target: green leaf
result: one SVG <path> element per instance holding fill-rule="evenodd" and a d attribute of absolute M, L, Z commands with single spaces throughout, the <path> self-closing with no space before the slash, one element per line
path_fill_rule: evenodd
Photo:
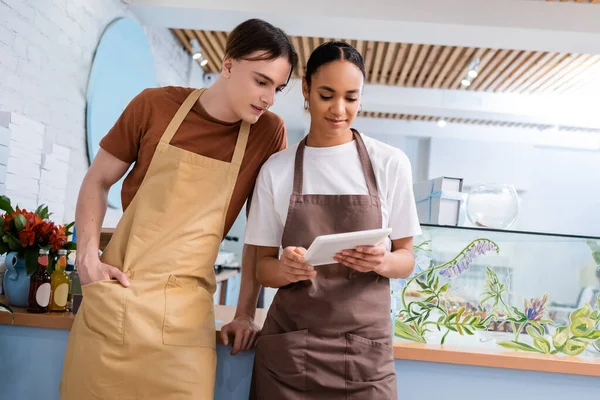
<path fill-rule="evenodd" d="M 440 294 L 441 294 L 447 291 L 449 287 L 449 282 L 445 284 L 440 288 L 439 293 Z"/>
<path fill-rule="evenodd" d="M 63 249 L 70 251 L 74 251 L 77 250 L 77 246 L 75 242 L 67 242 L 63 247 Z"/>
<path fill-rule="evenodd" d="M 5 224 L 5 219 L 0 214 L 0 232 L 2 232 L 4 228 Z"/>
<path fill-rule="evenodd" d="M 51 214 L 48 210 L 48 207 L 42 204 L 36 209 L 35 213 L 43 219 L 48 219 Z"/>
<path fill-rule="evenodd" d="M 18 232 L 24 229 L 27 224 L 27 220 L 24 215 L 20 214 L 17 214 L 14 219 L 15 223 L 15 226 Z"/>
<path fill-rule="evenodd" d="M 566 354 L 568 355 L 575 356 L 580 354 L 584 351 L 588 344 L 589 343 L 579 338 L 571 338 L 566 342 L 565 346 L 562 351 Z"/>
<path fill-rule="evenodd" d="M 448 323 L 452 321 L 452 320 L 459 314 L 455 312 L 455 313 L 450 314 L 446 319 L 445 323 Z"/>
<path fill-rule="evenodd" d="M 600 339 L 600 330 L 595 330 L 590 333 L 590 334 L 585 337 L 587 339 L 591 339 L 593 340 Z"/>
<path fill-rule="evenodd" d="M 427 285 L 428 287 L 432 287 L 433 285 L 434 276 L 433 274 L 434 270 L 432 269 L 431 268 L 427 275 L 426 279 L 427 281 Z"/>
<path fill-rule="evenodd" d="M 515 341 L 511 341 L 507 342 L 500 342 L 497 344 L 505 348 L 516 350 L 527 351 L 532 352 L 541 353 L 541 351 L 527 344 L 521 342 Z"/>
<path fill-rule="evenodd" d="M 544 327 L 538 322 L 533 320 L 528 322 L 535 327 L 539 333 L 539 336 L 543 336 L 545 335 L 545 331 Z"/>
<path fill-rule="evenodd" d="M 570 314 L 570 321 L 572 322 L 581 317 L 589 317 L 592 311 L 590 305 L 586 302 L 583 307 L 577 309 Z"/>
<path fill-rule="evenodd" d="M 427 304 L 428 303 L 432 302 L 432 300 L 436 299 L 436 296 L 431 296 L 427 298 L 424 300 Z"/>
<path fill-rule="evenodd" d="M 600 309 L 596 309 L 598 310 L 594 310 L 594 311 L 590 316 L 591 319 L 598 320 L 600 317 Z"/>
<path fill-rule="evenodd" d="M 433 287 L 434 291 L 438 292 L 437 291 L 439 288 L 439 276 L 436 276 Z"/>
<path fill-rule="evenodd" d="M 568 329 L 566 326 L 560 326 L 556 331 L 553 336 L 553 344 L 556 349 L 560 350 L 564 347 L 566 343 L 569 338 L 569 334 Z"/>
<path fill-rule="evenodd" d="M 422 289 L 428 289 L 428 286 L 424 283 L 417 279 L 416 282 Z"/>
<path fill-rule="evenodd" d="M 463 329 L 467 335 L 474 335 L 474 332 L 469 329 L 468 327 L 464 326 Z"/>
<path fill-rule="evenodd" d="M 537 338 L 541 337 L 540 332 L 532 326 L 527 326 L 526 328 L 526 332 L 533 338 Z"/>
<path fill-rule="evenodd" d="M 445 340 L 447 336 L 450 332 L 450 330 L 448 330 L 443 336 L 440 343 L 442 346 L 445 342 Z"/>
<path fill-rule="evenodd" d="M 8 253 L 10 249 L 8 245 L 2 240 L 0 240 L 0 255 Z"/>
<path fill-rule="evenodd" d="M 14 212 L 10 199 L 6 196 L 1 194 L 0 199 L 0 210 L 2 210 L 12 215 Z"/>
<path fill-rule="evenodd" d="M 541 337 L 536 337 L 534 340 L 534 346 L 542 352 L 542 353 L 547 354 L 551 351 L 551 346 L 549 342 L 544 338 L 540 336 Z"/>
<path fill-rule="evenodd" d="M 8 245 L 9 249 L 13 251 L 17 251 L 21 249 L 21 242 L 17 239 L 10 233 L 8 233 L 3 237 L 3 241 Z"/>
<path fill-rule="evenodd" d="M 527 320 L 527 316 L 516 308 L 517 307 L 512 306 L 513 313 L 517 315 L 518 316 L 520 320 L 524 321 Z"/>
<path fill-rule="evenodd" d="M 395 330 L 394 328 L 395 335 L 409 340 L 424 343 L 426 343 L 425 339 L 411 328 L 409 325 L 400 321 L 396 320 L 395 323 Z"/>
<path fill-rule="evenodd" d="M 596 322 L 588 317 L 580 317 L 571 322 L 570 326 L 570 330 L 573 335 L 577 337 L 584 337 L 588 335 L 593 332 Z"/>
<path fill-rule="evenodd" d="M 26 269 L 28 275 L 32 274 L 37 269 L 38 261 L 39 250 L 37 248 L 33 247 L 28 247 L 30 248 L 25 249 L 25 253 Z"/>

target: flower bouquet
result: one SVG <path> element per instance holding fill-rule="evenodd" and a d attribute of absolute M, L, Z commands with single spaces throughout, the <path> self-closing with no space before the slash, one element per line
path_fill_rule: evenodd
<path fill-rule="evenodd" d="M 24 262 L 27 276 L 31 275 L 37 268 L 39 249 L 49 250 L 48 271 L 51 274 L 57 261 L 57 250 L 64 249 L 69 251 L 76 249 L 76 244 L 67 238 L 73 233 L 69 230 L 74 226 L 73 222 L 67 225 L 57 225 L 49 219 L 51 214 L 46 206 L 40 205 L 34 213 L 18 207 L 13 208 L 10 199 L 5 196 L 0 196 L 0 210 L 5 211 L 0 216 L 0 255 L 16 252 L 16 258 Z"/>

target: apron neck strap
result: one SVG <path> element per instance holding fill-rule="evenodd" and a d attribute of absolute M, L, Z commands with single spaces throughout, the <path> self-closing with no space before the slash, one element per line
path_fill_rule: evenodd
<path fill-rule="evenodd" d="M 373 167 L 367 150 L 361 135 L 354 130 L 352 130 L 362 168 L 366 180 L 369 196 L 378 196 L 377 182 Z M 307 140 L 306 136 L 299 144 L 296 152 L 293 189 L 293 194 L 300 195 L 302 194 L 303 184 L 303 175 L 304 153 Z"/>
<path fill-rule="evenodd" d="M 248 139 L 249 138 L 250 124 L 246 122 L 242 121 L 239 131 L 235 149 L 231 162 L 232 165 L 240 167 L 244 156 Z"/>
<path fill-rule="evenodd" d="M 194 105 L 198 100 L 205 88 L 193 90 L 180 107 L 175 115 L 168 125 L 160 140 L 162 143 L 169 144 L 185 118 Z M 240 167 L 244 156 L 251 124 L 242 121 L 239 131 L 235 149 L 231 162 L 232 165 Z"/>
<path fill-rule="evenodd" d="M 187 115 L 201 95 L 205 88 L 193 90 L 180 107 L 173 118 L 168 125 L 165 131 L 162 136 L 160 141 L 169 145 L 171 141 L 176 132 Z"/>

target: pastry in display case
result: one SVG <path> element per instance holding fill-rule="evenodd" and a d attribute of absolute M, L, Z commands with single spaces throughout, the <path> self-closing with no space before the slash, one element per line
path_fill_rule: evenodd
<path fill-rule="evenodd" d="M 414 238 L 415 270 L 407 279 L 392 280 L 392 315 L 394 322 L 394 333 L 397 340 L 503 349 L 548 354 L 600 357 L 600 238 L 570 235 L 422 224 L 422 235 Z"/>

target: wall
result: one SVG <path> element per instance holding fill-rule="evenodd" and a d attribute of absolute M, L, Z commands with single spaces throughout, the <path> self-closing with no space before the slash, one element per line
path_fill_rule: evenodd
<path fill-rule="evenodd" d="M 105 27 L 115 18 L 132 15 L 120 0 L 0 0 L 0 110 L 10 111 L 43 125 L 45 129 L 40 151 L 43 157 L 52 157 L 57 146 L 70 152 L 65 188 L 57 184 L 53 188 L 55 197 L 64 192 L 63 210 L 52 210 L 67 220 L 73 220 L 79 186 L 89 164 L 86 147 L 85 124 L 85 107 L 87 82 L 95 48 Z M 191 63 L 189 58 L 176 39 L 167 29 L 146 27 L 146 32 L 154 55 L 159 85 L 187 85 Z M 37 159 L 37 151 L 25 148 L 25 152 L 14 160 L 14 170 L 7 172 L 6 183 L 19 179 L 13 173 L 31 165 L 23 165 L 27 159 L 27 150 Z M 114 226 L 120 215 L 120 210 L 109 209 L 105 225 Z M 4 151 L 0 145 L 0 160 Z M 0 178 L 0 191 L 9 190 L 2 187 Z M 64 175 L 64 170 L 55 173 Z M 0 164 L 0 177 L 3 168 Z"/>

